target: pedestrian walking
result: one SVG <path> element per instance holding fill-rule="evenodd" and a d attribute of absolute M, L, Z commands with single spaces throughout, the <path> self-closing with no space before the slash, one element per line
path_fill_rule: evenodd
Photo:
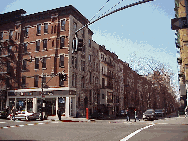
<path fill-rule="evenodd" d="M 62 116 L 61 111 L 59 107 L 57 112 L 59 119 L 60 121 L 61 119 L 61 114 Z"/>
<path fill-rule="evenodd" d="M 126 112 L 127 116 L 127 121 L 130 121 L 130 113 L 128 107 Z"/>
<path fill-rule="evenodd" d="M 9 106 L 7 106 L 6 111 L 6 115 L 8 116 L 10 112 L 9 109 L 10 111 Z"/>
<path fill-rule="evenodd" d="M 188 106 L 186 106 L 185 111 L 185 119 L 187 117 L 188 111 Z"/>
<path fill-rule="evenodd" d="M 13 107 L 12 112 L 13 116 L 12 114 L 12 118 L 15 122 L 16 109 L 14 105 Z"/>

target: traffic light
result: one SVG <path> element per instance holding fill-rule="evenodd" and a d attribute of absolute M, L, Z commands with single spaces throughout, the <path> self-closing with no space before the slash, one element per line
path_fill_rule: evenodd
<path fill-rule="evenodd" d="M 83 39 L 78 39 L 77 51 L 82 51 L 83 43 Z"/>

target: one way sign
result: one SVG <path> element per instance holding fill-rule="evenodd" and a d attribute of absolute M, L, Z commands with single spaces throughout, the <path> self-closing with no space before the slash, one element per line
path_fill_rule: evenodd
<path fill-rule="evenodd" d="M 171 19 L 171 29 L 174 30 L 180 29 L 187 28 L 187 18 L 186 17 L 183 17 L 179 18 Z"/>

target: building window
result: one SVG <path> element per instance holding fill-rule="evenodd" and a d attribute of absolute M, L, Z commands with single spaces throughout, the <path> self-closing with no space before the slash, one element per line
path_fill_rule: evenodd
<path fill-rule="evenodd" d="M 27 63 L 25 59 L 23 61 L 22 70 L 26 70 L 26 67 Z"/>
<path fill-rule="evenodd" d="M 40 49 L 40 40 L 37 40 L 36 43 L 36 51 L 39 51 Z"/>
<path fill-rule="evenodd" d="M 72 74 L 72 85 L 74 88 L 74 74 Z"/>
<path fill-rule="evenodd" d="M 77 29 L 77 23 L 74 22 L 73 26 L 73 30 L 76 31 Z"/>
<path fill-rule="evenodd" d="M 77 70 L 77 58 L 75 56 L 75 67 Z"/>
<path fill-rule="evenodd" d="M 27 53 L 27 49 L 28 43 L 24 43 L 24 53 Z"/>
<path fill-rule="evenodd" d="M 103 93 L 102 95 L 102 99 L 105 99 L 105 95 Z"/>
<path fill-rule="evenodd" d="M 92 81 L 92 74 L 93 73 L 89 72 L 90 76 L 89 74 L 89 80 L 91 84 Z"/>
<path fill-rule="evenodd" d="M 48 33 L 48 23 L 44 23 L 44 33 Z"/>
<path fill-rule="evenodd" d="M 74 53 L 76 49 L 76 39 L 74 38 L 72 42 L 72 53 Z"/>
<path fill-rule="evenodd" d="M 37 27 L 37 34 L 41 34 L 41 24 L 38 24 Z"/>
<path fill-rule="evenodd" d="M 52 47 L 54 47 L 54 39 L 52 42 Z"/>
<path fill-rule="evenodd" d="M 28 37 L 29 28 L 27 27 L 25 27 L 25 37 Z"/>
<path fill-rule="evenodd" d="M 53 30 L 53 25 L 51 28 L 51 33 L 52 35 L 54 31 Z"/>
<path fill-rule="evenodd" d="M 74 56 L 72 56 L 72 67 L 74 67 Z"/>
<path fill-rule="evenodd" d="M 46 62 L 47 58 L 45 57 L 43 57 L 42 64 L 42 68 L 45 69 L 46 69 Z"/>
<path fill-rule="evenodd" d="M 65 30 L 65 24 L 66 22 L 64 18 L 62 21 L 61 19 L 61 30 Z"/>
<path fill-rule="evenodd" d="M 91 62 L 91 55 L 89 55 L 89 62 Z"/>
<path fill-rule="evenodd" d="M 85 32 L 83 28 L 82 31 L 82 38 L 84 38 L 85 34 L 84 36 Z"/>
<path fill-rule="evenodd" d="M 0 32 L 0 40 L 3 40 L 3 32 Z"/>
<path fill-rule="evenodd" d="M 43 50 L 47 50 L 47 39 L 44 39 L 43 42 Z"/>
<path fill-rule="evenodd" d="M 85 71 L 85 61 L 82 61 L 81 59 L 81 70 L 84 71 Z"/>
<path fill-rule="evenodd" d="M 39 69 L 39 58 L 35 58 L 35 69 Z"/>
<path fill-rule="evenodd" d="M 81 87 L 84 88 L 85 86 L 85 80 L 84 75 L 81 79 Z"/>
<path fill-rule="evenodd" d="M 22 76 L 22 86 L 26 86 L 26 76 Z"/>
<path fill-rule="evenodd" d="M 76 88 L 77 80 L 77 75 L 75 75 L 75 86 Z"/>
<path fill-rule="evenodd" d="M 60 59 L 59 64 L 60 67 L 64 67 L 64 55 L 60 55 Z"/>
<path fill-rule="evenodd" d="M 102 88 L 106 87 L 105 86 L 105 78 L 102 78 Z"/>
<path fill-rule="evenodd" d="M 13 30 L 10 30 L 9 35 L 9 39 L 12 39 L 13 34 Z"/>
<path fill-rule="evenodd" d="M 38 87 L 38 85 L 39 75 L 34 75 L 34 87 Z"/>
<path fill-rule="evenodd" d="M 90 90 L 89 95 L 89 102 L 93 102 L 91 101 L 92 97 L 92 90 Z"/>
<path fill-rule="evenodd" d="M 63 48 L 64 46 L 65 37 L 63 35 L 60 39 L 60 48 Z"/>
<path fill-rule="evenodd" d="M 91 40 L 89 38 L 89 46 L 91 49 Z"/>
<path fill-rule="evenodd" d="M 54 27 L 54 33 L 56 33 L 56 24 Z"/>

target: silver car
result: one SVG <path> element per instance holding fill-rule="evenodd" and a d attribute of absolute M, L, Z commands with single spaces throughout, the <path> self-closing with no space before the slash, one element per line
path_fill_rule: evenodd
<path fill-rule="evenodd" d="M 18 111 L 17 113 L 16 111 L 15 119 L 21 119 L 19 120 L 23 119 L 28 120 L 33 120 L 40 119 L 40 114 L 38 113 L 28 112 L 22 111 Z M 14 115 L 10 114 L 7 118 L 8 119 L 12 119 L 10 120 L 14 119 L 11 117 Z"/>

